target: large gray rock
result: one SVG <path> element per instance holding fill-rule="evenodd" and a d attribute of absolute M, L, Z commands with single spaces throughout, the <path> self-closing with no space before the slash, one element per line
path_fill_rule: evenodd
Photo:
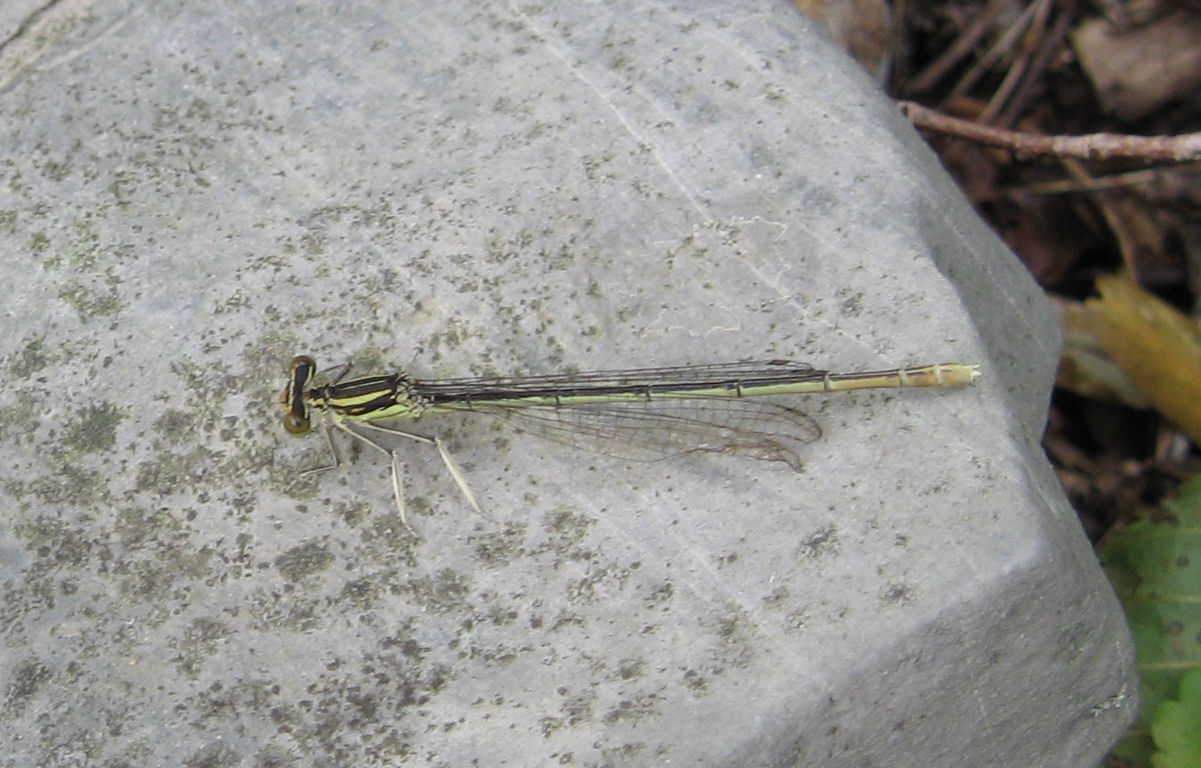
<path fill-rule="evenodd" d="M 1118 607 L 1038 447 L 1058 341 L 1046 303 L 1016 261 L 974 217 L 920 141 L 864 77 L 784 3 L 244 3 L 68 1 L 6 12 L 0 63 L 3 358 L 0 679 L 5 765 L 523 765 L 646 766 L 1093 765 L 1134 711 L 1130 642 Z M 295 471 L 327 460 L 322 439 L 294 442 L 280 429 L 277 396 L 290 355 L 301 352 L 366 373 L 406 366 L 419 376 L 443 376 L 792 357 L 847 371 L 953 360 L 981 363 L 984 377 L 972 388 L 832 395 L 797 400 L 827 431 L 806 453 L 806 471 L 733 457 L 691 456 L 645 464 L 570 450 L 479 419 L 421 423 L 448 440 L 492 520 L 471 514 L 429 446 L 405 445 L 412 539 L 400 526 L 383 462 L 367 451 L 339 471 L 297 478 Z"/>

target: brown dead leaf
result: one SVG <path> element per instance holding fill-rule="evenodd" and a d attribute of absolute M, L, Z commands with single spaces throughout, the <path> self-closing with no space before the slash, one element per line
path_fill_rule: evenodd
<path fill-rule="evenodd" d="M 1149 24 L 1121 31 L 1105 19 L 1095 18 L 1081 23 L 1072 35 L 1072 42 L 1082 66 L 1092 82 L 1105 110 L 1124 120 L 1134 120 L 1149 114 L 1170 100 L 1187 97 L 1201 85 L 1201 48 L 1196 42 L 1201 39 L 1201 15 L 1185 8 Z"/>
<path fill-rule="evenodd" d="M 853 57 L 870 73 L 878 79 L 882 79 L 888 67 L 891 41 L 891 15 L 888 4 L 882 0 L 794 0 L 794 4 L 802 13 L 826 27 L 836 43 Z"/>

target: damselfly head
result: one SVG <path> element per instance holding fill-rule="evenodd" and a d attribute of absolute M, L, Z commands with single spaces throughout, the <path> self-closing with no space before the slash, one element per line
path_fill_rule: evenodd
<path fill-rule="evenodd" d="M 284 412 L 283 423 L 286 431 L 297 436 L 303 436 L 311 430 L 311 422 L 305 397 L 306 389 L 316 373 L 316 364 L 313 357 L 302 355 L 293 358 L 290 365 L 289 381 L 280 396 L 281 407 Z"/>
<path fill-rule="evenodd" d="M 303 436 L 311 430 L 311 421 L 307 414 L 300 414 L 290 411 L 284 415 L 283 422 L 285 430 L 289 433 L 296 436 Z"/>

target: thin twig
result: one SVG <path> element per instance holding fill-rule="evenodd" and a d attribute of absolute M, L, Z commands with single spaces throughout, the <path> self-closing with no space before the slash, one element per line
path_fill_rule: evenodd
<path fill-rule="evenodd" d="M 1141 185 L 1159 184 L 1163 179 L 1165 170 L 1156 168 L 1119 173 L 1085 180 L 1063 179 L 1022 184 L 1009 187 L 1013 191 L 1026 194 L 1038 195 L 1081 194 Z M 1177 166 L 1171 169 L 1172 174 L 1183 176 L 1190 174 L 1201 174 L 1201 164 L 1196 164 Z"/>
<path fill-rule="evenodd" d="M 981 144 L 1008 149 L 1023 156 L 1042 156 L 1091 160 L 1135 159 L 1151 162 L 1189 162 L 1201 160 L 1201 133 L 1193 133 L 1176 136 L 1152 136 L 1148 137 L 1106 133 L 1087 134 L 1078 136 L 1049 136 L 1000 129 L 953 117 L 910 101 L 899 101 L 898 105 L 907 118 L 917 127 L 935 132 L 967 139 Z"/>
<path fill-rule="evenodd" d="M 1037 49 L 1031 56 L 1031 62 L 1020 88 L 1012 96 L 998 113 L 997 119 L 987 121 L 994 125 L 1012 127 L 1026 110 L 1027 103 L 1045 92 L 1045 74 L 1053 59 L 1064 49 L 1068 32 L 1076 18 L 1074 3 L 1069 0 L 1060 0 L 1056 4 L 1055 10 L 1057 17 L 1049 32 L 1042 36 Z"/>
<path fill-rule="evenodd" d="M 1000 37 L 967 71 L 949 91 L 949 97 L 963 96 L 999 61 L 1014 47 L 1018 40 L 1027 30 L 1041 3 L 1035 2 L 1025 9 Z"/>
<path fill-rule="evenodd" d="M 1020 49 L 1008 68 L 1002 81 L 979 116 L 980 122 L 987 124 L 995 124 L 996 115 L 1000 113 L 1013 92 L 1017 90 L 1031 63 L 1031 51 L 1037 47 L 1037 42 L 1045 34 L 1047 15 L 1051 7 L 1049 0 L 1036 0 L 1028 8 L 1032 13 L 1028 27 L 1020 37 Z"/>
<path fill-rule="evenodd" d="M 969 54 L 978 42 L 989 30 L 996 19 L 1010 4 L 1010 0 L 990 0 L 984 12 L 978 16 L 971 26 L 950 45 L 944 53 L 913 78 L 908 85 L 906 91 L 911 94 L 923 93 L 931 89 Z"/>

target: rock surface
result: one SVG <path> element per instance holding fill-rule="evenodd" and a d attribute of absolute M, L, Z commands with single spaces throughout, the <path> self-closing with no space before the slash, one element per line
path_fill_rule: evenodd
<path fill-rule="evenodd" d="M 665 3 L 126 3 L 103 1 L 10 6 L 0 57 L 1 141 L 0 242 L 10 290 L 3 292 L 0 571 L 3 592 L 0 728 L 9 765 L 855 766 L 1094 765 L 1134 711 L 1132 655 L 1122 615 L 1038 447 L 1059 342 L 1047 304 L 1018 263 L 974 216 L 913 132 L 864 76 L 783 3 Z M 330 367 L 352 359 L 359 375 L 405 367 L 426 378 L 792 357 L 842 371 L 956 360 L 981 364 L 984 377 L 970 389 L 835 394 L 793 401 L 824 427 L 800 474 L 778 464 L 702 454 L 643 464 L 568 449 L 481 419 L 421 421 L 450 444 L 491 520 L 472 514 L 428 446 L 405 446 L 412 539 L 401 527 L 380 457 L 341 445 L 348 466 L 298 479 L 295 471 L 327 460 L 320 437 L 296 443 L 280 429 L 277 399 L 290 355 L 304 352 Z"/>

